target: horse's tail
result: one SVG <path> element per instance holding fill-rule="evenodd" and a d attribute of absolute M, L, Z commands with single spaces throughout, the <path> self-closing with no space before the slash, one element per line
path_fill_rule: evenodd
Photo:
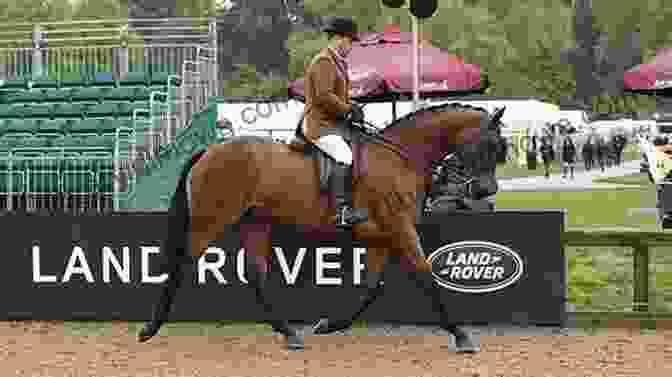
<path fill-rule="evenodd" d="M 164 247 L 168 256 L 177 258 L 174 261 L 178 262 L 186 259 L 187 237 L 189 230 L 190 220 L 187 187 L 187 178 L 192 168 L 201 158 L 206 152 L 206 150 L 200 150 L 193 153 L 190 159 L 185 162 L 180 172 L 176 190 L 171 200 L 168 217 L 168 231 Z"/>
<path fill-rule="evenodd" d="M 163 248 L 163 271 L 168 275 L 163 285 L 159 300 L 154 308 L 151 321 L 147 322 L 138 335 L 139 341 L 143 342 L 154 336 L 167 318 L 175 296 L 183 278 L 183 264 L 185 263 L 190 221 L 187 188 L 187 178 L 193 166 L 203 155 L 207 151 L 201 150 L 194 153 L 184 165 L 180 173 L 176 190 L 173 195 L 168 213 L 168 223 L 167 232 Z"/>

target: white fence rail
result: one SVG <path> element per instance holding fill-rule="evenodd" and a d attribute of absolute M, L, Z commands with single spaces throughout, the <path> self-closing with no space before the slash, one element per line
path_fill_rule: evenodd
<path fill-rule="evenodd" d="M 182 71 L 184 61 L 196 59 L 196 50 L 200 45 L 215 49 L 217 45 L 216 20 L 210 18 L 175 18 L 171 19 L 143 19 L 97 20 L 62 22 L 51 22 L 35 24 L 8 24 L 0 25 L 0 79 L 9 80 L 28 77 L 33 78 L 48 77 L 54 79 L 66 79 L 79 76 L 83 73 L 110 72 L 117 78 L 122 77 L 130 71 L 147 70 L 178 73 Z"/>

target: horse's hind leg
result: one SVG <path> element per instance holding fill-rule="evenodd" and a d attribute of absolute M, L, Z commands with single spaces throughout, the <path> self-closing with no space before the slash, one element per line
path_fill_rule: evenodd
<path fill-rule="evenodd" d="M 351 315 L 344 319 L 322 319 L 314 326 L 313 331 L 316 334 L 322 335 L 344 330 L 350 328 L 352 324 L 376 299 L 382 295 L 383 291 L 383 286 L 381 282 L 382 275 L 387 258 L 386 249 L 374 248 L 368 250 L 367 255 L 367 264 L 366 293 L 360 297 L 358 309 Z"/>
<path fill-rule="evenodd" d="M 287 342 L 287 347 L 292 350 L 299 350 L 304 348 L 304 343 L 301 337 L 291 328 L 286 320 L 278 320 L 274 318 L 274 310 L 268 298 L 266 287 L 272 253 L 271 234 L 271 226 L 268 224 L 252 224 L 242 223 L 240 231 L 241 243 L 245 251 L 246 271 L 247 279 L 250 286 L 254 288 L 257 302 L 261 305 L 265 312 L 271 319 L 267 321 L 271 324 L 274 331 L 284 335 Z"/>
<path fill-rule="evenodd" d="M 400 256 L 402 269 L 407 272 L 418 288 L 422 290 L 426 296 L 431 297 L 432 309 L 440 314 L 440 327 L 454 335 L 457 351 L 461 353 L 474 353 L 479 351 L 479 348 L 468 333 L 458 326 L 450 319 L 447 308 L 441 299 L 441 288 L 434 279 L 431 272 L 431 267 L 427 260 L 421 244 L 420 239 L 413 225 L 407 224 L 404 230 L 399 233 L 400 237 L 399 242 L 401 254 Z"/>

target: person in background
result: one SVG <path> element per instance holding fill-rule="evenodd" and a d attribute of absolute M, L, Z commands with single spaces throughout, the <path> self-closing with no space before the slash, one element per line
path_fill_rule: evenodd
<path fill-rule="evenodd" d="M 607 156 L 608 152 L 608 147 L 603 137 L 598 134 L 595 147 L 598 163 L 602 172 L 606 171 L 605 170 L 605 165 L 606 163 L 605 159 L 609 156 Z"/>
<path fill-rule="evenodd" d="M 541 153 L 545 171 L 545 176 L 548 180 L 550 177 L 550 171 L 554 153 L 553 147 L 549 137 L 543 137 L 542 140 L 542 144 L 540 148 Z"/>
<path fill-rule="evenodd" d="M 584 162 L 584 164 L 586 171 L 590 171 L 594 165 L 593 156 L 593 152 L 594 148 L 593 143 L 593 136 L 588 136 L 585 143 L 583 144 L 582 151 L 582 155 Z"/>
<path fill-rule="evenodd" d="M 569 170 L 571 180 L 574 179 L 574 165 L 576 157 L 576 149 L 570 135 L 566 135 L 563 141 L 562 150 L 563 177 L 563 178 L 567 178 L 567 174 Z"/>

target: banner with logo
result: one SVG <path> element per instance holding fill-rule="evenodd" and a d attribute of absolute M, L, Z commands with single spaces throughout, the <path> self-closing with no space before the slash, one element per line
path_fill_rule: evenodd
<path fill-rule="evenodd" d="M 94 319 L 147 320 L 165 277 L 159 273 L 161 246 L 167 220 L 166 214 L 137 213 L 106 216 L 28 215 L 11 215 L 0 217 L 3 233 L 3 261 L 0 265 L 0 281 L 7 295 L 0 302 L 0 319 L 20 318 L 45 320 Z M 565 319 L 566 275 L 564 254 L 561 246 L 564 212 L 501 211 L 493 213 L 437 215 L 426 219 L 417 226 L 435 278 L 442 288 L 443 298 L 455 320 L 464 323 L 518 323 L 558 325 Z M 278 226 L 274 230 L 274 254 L 269 285 L 278 316 L 297 321 L 311 321 L 325 315 L 342 316 L 354 310 L 366 276 L 366 246 L 353 242 L 346 232 L 335 242 L 307 242 L 291 228 Z M 244 257 L 236 234 L 232 229 L 224 239 L 214 243 L 202 258 L 188 266 L 183 287 L 179 290 L 172 318 L 178 320 L 262 320 L 266 317 L 255 302 L 253 291 L 247 285 Z M 385 294 L 364 313 L 363 319 L 423 324 L 437 322 L 438 315 L 432 312 L 429 300 L 408 279 L 392 257 L 385 271 Z"/>

